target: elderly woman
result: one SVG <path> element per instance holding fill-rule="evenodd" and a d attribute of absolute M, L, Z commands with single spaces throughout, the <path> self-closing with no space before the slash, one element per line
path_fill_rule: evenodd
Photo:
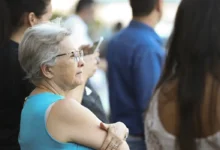
<path fill-rule="evenodd" d="M 127 144 L 124 140 L 124 133 L 118 133 L 119 138 L 114 137 L 112 140 L 107 137 L 107 132 L 101 129 L 100 126 L 101 121 L 90 111 L 84 107 L 78 102 L 67 95 L 71 90 L 84 83 L 84 78 L 83 69 L 84 65 L 83 58 L 83 51 L 75 49 L 74 44 L 70 37 L 71 33 L 66 29 L 51 23 L 44 23 L 28 29 L 25 34 L 19 48 L 19 60 L 22 67 L 27 74 L 27 77 L 36 87 L 27 98 L 22 111 L 21 118 L 19 141 L 22 150 L 78 150 L 101 149 L 107 145 L 109 150 L 130 150 Z M 110 125 L 106 125 L 107 129 Z"/>

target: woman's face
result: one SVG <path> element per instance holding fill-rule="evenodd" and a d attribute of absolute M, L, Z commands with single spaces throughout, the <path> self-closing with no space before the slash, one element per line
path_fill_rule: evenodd
<path fill-rule="evenodd" d="M 52 7 L 51 0 L 50 2 L 46 8 L 46 12 L 45 10 L 46 14 L 45 12 L 42 16 L 38 17 L 32 12 L 28 14 L 28 18 L 29 26 L 33 26 L 37 24 L 49 21 L 52 16 Z"/>
<path fill-rule="evenodd" d="M 46 13 L 44 14 L 39 18 L 37 23 L 41 23 L 44 22 L 49 21 L 52 16 L 52 6 L 51 2 L 50 2 L 46 9 Z"/>
<path fill-rule="evenodd" d="M 53 79 L 55 83 L 65 90 L 70 90 L 83 83 L 84 82 L 83 75 L 83 68 L 84 64 L 83 59 L 83 54 L 82 52 L 80 56 L 80 51 L 76 50 L 73 44 L 73 42 L 70 36 L 68 36 L 60 43 L 61 45 L 61 49 L 56 59 L 56 65 L 51 68 L 53 73 L 53 76 L 52 81 Z"/>

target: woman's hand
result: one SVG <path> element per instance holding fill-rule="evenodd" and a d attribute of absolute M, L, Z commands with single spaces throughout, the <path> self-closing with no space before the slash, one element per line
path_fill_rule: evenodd
<path fill-rule="evenodd" d="M 110 125 L 102 123 L 100 124 L 100 128 L 108 132 L 108 134 L 101 148 L 101 150 L 119 150 L 123 147 L 127 145 L 127 143 L 125 141 L 128 135 L 129 130 L 128 129 L 123 123 L 119 122 L 118 122 L 114 124 L 108 124 Z"/>

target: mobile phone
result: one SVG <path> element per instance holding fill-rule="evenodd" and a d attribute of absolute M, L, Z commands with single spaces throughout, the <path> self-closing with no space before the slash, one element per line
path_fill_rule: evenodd
<path fill-rule="evenodd" d="M 103 37 L 99 37 L 101 38 L 97 41 L 93 43 L 92 50 L 94 52 L 98 52 L 99 50 L 99 48 L 104 39 Z"/>

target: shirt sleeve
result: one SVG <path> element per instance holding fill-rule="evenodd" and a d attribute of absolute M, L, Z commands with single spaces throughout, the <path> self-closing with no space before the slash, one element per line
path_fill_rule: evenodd
<path fill-rule="evenodd" d="M 145 46 L 140 46 L 142 47 L 137 47 L 139 48 L 135 50 L 133 70 L 132 69 L 134 80 L 134 85 L 135 99 L 139 108 L 140 111 L 144 111 L 146 109 L 155 87 L 159 79 L 161 74 L 162 66 L 164 62 L 165 53 L 158 53 L 158 51 L 154 51 L 151 47 Z M 163 52 L 162 48 L 161 51 Z"/>

